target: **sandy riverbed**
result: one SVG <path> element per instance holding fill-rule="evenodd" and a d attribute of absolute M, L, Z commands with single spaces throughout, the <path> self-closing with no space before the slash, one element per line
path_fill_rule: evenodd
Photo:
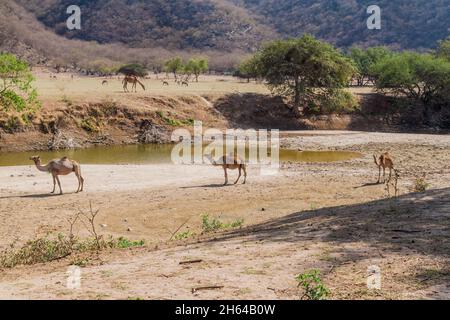
<path fill-rule="evenodd" d="M 282 143 L 292 148 L 314 150 L 335 149 L 361 151 L 364 156 L 359 159 L 328 164 L 284 164 L 277 176 L 261 176 L 255 168 L 249 170 L 248 184 L 222 187 L 222 169 L 208 166 L 83 166 L 86 179 L 86 193 L 72 194 L 76 187 L 75 177 L 61 178 L 66 195 L 50 197 L 51 177 L 30 167 L 0 167 L 0 235 L 2 244 L 19 243 L 50 232 L 57 233 L 67 230 L 67 220 L 80 209 L 86 210 L 91 200 L 94 207 L 100 209 L 98 224 L 103 224 L 102 233 L 134 239 L 145 239 L 149 247 L 137 250 L 104 253 L 100 259 L 83 268 L 84 290 L 72 291 L 65 288 L 64 275 L 69 261 L 5 270 L 0 275 L 0 297 L 61 298 L 236 298 L 299 298 L 294 275 L 311 268 L 322 269 L 325 282 L 332 291 L 332 298 L 402 298 L 449 297 L 449 237 L 450 137 L 442 135 L 421 135 L 323 132 L 319 135 L 284 138 Z M 166 244 L 173 231 L 188 219 L 183 229 L 200 233 L 201 217 L 204 213 L 229 221 L 242 218 L 245 226 L 252 228 L 214 236 L 200 239 L 198 244 Z M 397 200 L 388 200 L 384 186 L 375 184 L 377 173 L 371 154 L 390 150 L 402 174 L 399 182 L 400 196 Z M 385 281 L 382 291 L 368 291 L 365 285 L 366 269 L 371 264 L 380 265 L 384 271 Z M 423 194 L 410 194 L 415 177 L 425 174 L 431 190 Z M 210 284 L 225 285 L 222 290 L 191 293 L 191 287 Z M 200 257 L 205 261 L 197 266 L 179 266 L 179 260 Z"/>

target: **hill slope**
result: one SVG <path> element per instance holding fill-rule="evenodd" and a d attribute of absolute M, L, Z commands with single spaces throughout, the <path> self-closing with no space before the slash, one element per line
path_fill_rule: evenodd
<path fill-rule="evenodd" d="M 91 0 L 16 0 L 33 12 L 43 23 L 65 37 L 99 41 L 103 43 L 122 42 L 135 47 L 146 47 L 163 46 L 170 49 L 186 49 L 186 48 L 231 50 L 237 48 L 252 51 L 263 40 L 279 37 L 297 36 L 307 32 L 342 47 L 347 47 L 355 44 L 364 45 L 388 45 L 394 48 L 423 49 L 433 47 L 437 41 L 446 37 L 450 29 L 450 2 L 446 0 L 400 0 L 394 1 L 384 0 L 376 1 L 382 10 L 382 30 L 368 30 L 366 26 L 367 7 L 373 3 L 368 0 L 197 0 L 190 1 L 176 0 Z M 77 4 L 81 7 L 83 16 L 83 28 L 79 31 L 70 31 L 65 28 L 65 21 L 67 17 L 65 10 L 70 4 Z"/>

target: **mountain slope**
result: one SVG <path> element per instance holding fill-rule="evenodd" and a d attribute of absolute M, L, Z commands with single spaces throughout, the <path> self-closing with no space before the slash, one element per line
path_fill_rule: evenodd
<path fill-rule="evenodd" d="M 35 13 L 43 23 L 65 37 L 87 40 L 95 40 L 101 43 L 122 42 L 134 47 L 147 47 L 162 46 L 169 49 L 216 49 L 229 51 L 237 48 L 252 51 L 264 40 L 280 37 L 297 36 L 307 32 L 341 47 L 348 47 L 356 44 L 364 46 L 373 45 L 387 45 L 395 48 L 424 49 L 433 47 L 437 41 L 449 35 L 450 25 L 450 0 L 380 0 L 376 3 L 382 8 L 382 30 L 368 30 L 366 26 L 367 15 L 366 8 L 374 2 L 367 0 L 194 0 L 190 1 L 176 0 L 15 0 Z M 82 11 L 83 26 L 81 31 L 68 31 L 64 24 L 67 18 L 66 9 L 70 4 L 78 4 Z"/>

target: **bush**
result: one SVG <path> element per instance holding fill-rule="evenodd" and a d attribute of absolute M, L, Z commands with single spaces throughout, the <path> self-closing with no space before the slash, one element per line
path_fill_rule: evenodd
<path fill-rule="evenodd" d="M 295 279 L 299 282 L 299 286 L 302 286 L 304 291 L 302 298 L 306 297 L 307 299 L 312 300 L 321 300 L 325 298 L 329 294 L 329 290 L 324 286 L 320 277 L 320 272 L 317 270 L 311 270 L 311 271 L 298 275 Z"/>
<path fill-rule="evenodd" d="M 202 217 L 202 227 L 203 233 L 207 233 L 216 231 L 222 229 L 237 228 L 242 226 L 244 222 L 244 220 L 243 219 L 239 219 L 234 221 L 230 223 L 224 223 L 218 219 L 214 218 L 210 219 L 208 214 L 204 214 Z"/>

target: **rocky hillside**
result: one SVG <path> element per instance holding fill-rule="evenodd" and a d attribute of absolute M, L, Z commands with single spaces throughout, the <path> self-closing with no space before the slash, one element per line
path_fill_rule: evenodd
<path fill-rule="evenodd" d="M 382 8 L 382 30 L 368 30 L 366 26 L 367 13 L 365 9 L 374 2 L 367 0 L 197 0 L 190 1 L 176 0 L 15 0 L 32 12 L 46 25 L 65 37 L 87 40 L 95 40 L 101 43 L 121 42 L 134 47 L 148 47 L 161 46 L 171 49 L 185 49 L 189 48 L 231 50 L 238 48 L 253 51 L 263 40 L 278 37 L 297 36 L 306 32 L 345 48 L 355 44 L 364 45 L 388 45 L 394 48 L 423 49 L 433 47 L 437 41 L 446 37 L 450 29 L 450 2 L 446 0 L 380 0 L 376 3 Z M 65 28 L 66 8 L 72 4 L 78 4 L 81 8 L 83 16 L 83 26 L 81 31 L 70 31 Z"/>

